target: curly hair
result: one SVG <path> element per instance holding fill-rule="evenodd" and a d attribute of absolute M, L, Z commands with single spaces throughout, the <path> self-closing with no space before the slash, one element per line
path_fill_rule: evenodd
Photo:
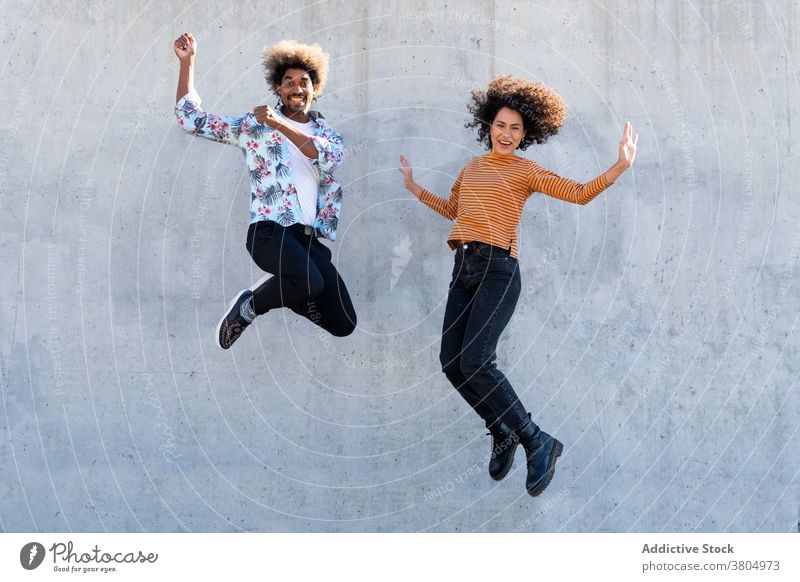
<path fill-rule="evenodd" d="M 525 134 L 518 147 L 523 151 L 532 143 L 542 144 L 550 137 L 558 133 L 565 120 L 567 109 L 566 101 L 553 90 L 544 84 L 509 75 L 500 75 L 491 80 L 485 92 L 478 89 L 472 91 L 472 99 L 468 106 L 468 110 L 473 116 L 473 120 L 464 126 L 468 128 L 477 128 L 478 132 L 477 140 L 492 150 L 490 127 L 500 109 L 507 107 L 520 113 L 523 119 Z"/>
<path fill-rule="evenodd" d="M 287 70 L 291 68 L 303 69 L 308 72 L 314 87 L 314 94 L 315 98 L 321 94 L 327 80 L 328 72 L 328 56 L 317 43 L 310 45 L 302 44 L 292 40 L 284 40 L 270 47 L 265 47 L 261 57 L 266 80 L 276 95 L 279 87 Z"/>

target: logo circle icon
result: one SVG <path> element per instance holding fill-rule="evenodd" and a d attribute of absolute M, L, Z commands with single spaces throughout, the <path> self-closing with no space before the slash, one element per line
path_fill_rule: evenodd
<path fill-rule="evenodd" d="M 45 549 L 43 545 L 37 542 L 29 542 L 23 546 L 20 552 L 20 562 L 23 568 L 27 570 L 34 570 L 42 563 L 45 557 Z"/>

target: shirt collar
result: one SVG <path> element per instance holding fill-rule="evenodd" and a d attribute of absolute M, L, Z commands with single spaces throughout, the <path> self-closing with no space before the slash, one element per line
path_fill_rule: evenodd
<path fill-rule="evenodd" d="M 320 128 L 325 125 L 324 117 L 319 111 L 313 110 L 308 111 L 309 120 L 315 121 Z M 283 107 L 282 105 L 278 107 L 278 112 L 285 117 L 287 117 L 283 113 Z"/>

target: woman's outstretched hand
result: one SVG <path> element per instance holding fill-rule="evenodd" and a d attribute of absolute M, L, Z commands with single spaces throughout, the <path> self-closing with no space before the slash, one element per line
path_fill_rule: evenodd
<path fill-rule="evenodd" d="M 409 161 L 405 156 L 401 154 L 400 159 L 401 167 L 397 169 L 403 174 L 404 178 L 404 182 L 406 186 L 413 182 L 413 171 Z"/>
<path fill-rule="evenodd" d="M 401 153 L 400 158 L 401 167 L 397 169 L 404 175 L 404 184 L 405 188 L 412 192 L 415 196 L 419 197 L 422 190 L 422 188 L 413 181 L 413 170 L 409 160 Z"/>
<path fill-rule="evenodd" d="M 635 158 L 637 148 L 638 134 L 633 135 L 631 124 L 627 121 L 624 127 L 622 140 L 619 145 L 619 160 L 607 170 L 603 174 L 604 179 L 608 185 L 613 184 L 615 180 L 631 167 Z"/>
<path fill-rule="evenodd" d="M 619 159 L 618 163 L 626 169 L 631 167 L 634 161 L 636 153 L 638 138 L 638 134 L 634 135 L 632 133 L 632 127 L 630 123 L 626 121 L 623 132 L 623 137 L 619 146 Z"/>

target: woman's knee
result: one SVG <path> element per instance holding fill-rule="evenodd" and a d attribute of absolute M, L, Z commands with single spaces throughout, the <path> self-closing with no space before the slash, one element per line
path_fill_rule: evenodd
<path fill-rule="evenodd" d="M 475 375 L 487 372 L 490 364 L 477 357 L 465 354 L 460 358 L 460 371 L 465 377 L 469 378 Z"/>
<path fill-rule="evenodd" d="M 458 355 L 454 356 L 445 352 L 441 352 L 439 357 L 442 371 L 451 381 L 460 379 L 461 375 L 461 367 L 460 358 Z"/>

